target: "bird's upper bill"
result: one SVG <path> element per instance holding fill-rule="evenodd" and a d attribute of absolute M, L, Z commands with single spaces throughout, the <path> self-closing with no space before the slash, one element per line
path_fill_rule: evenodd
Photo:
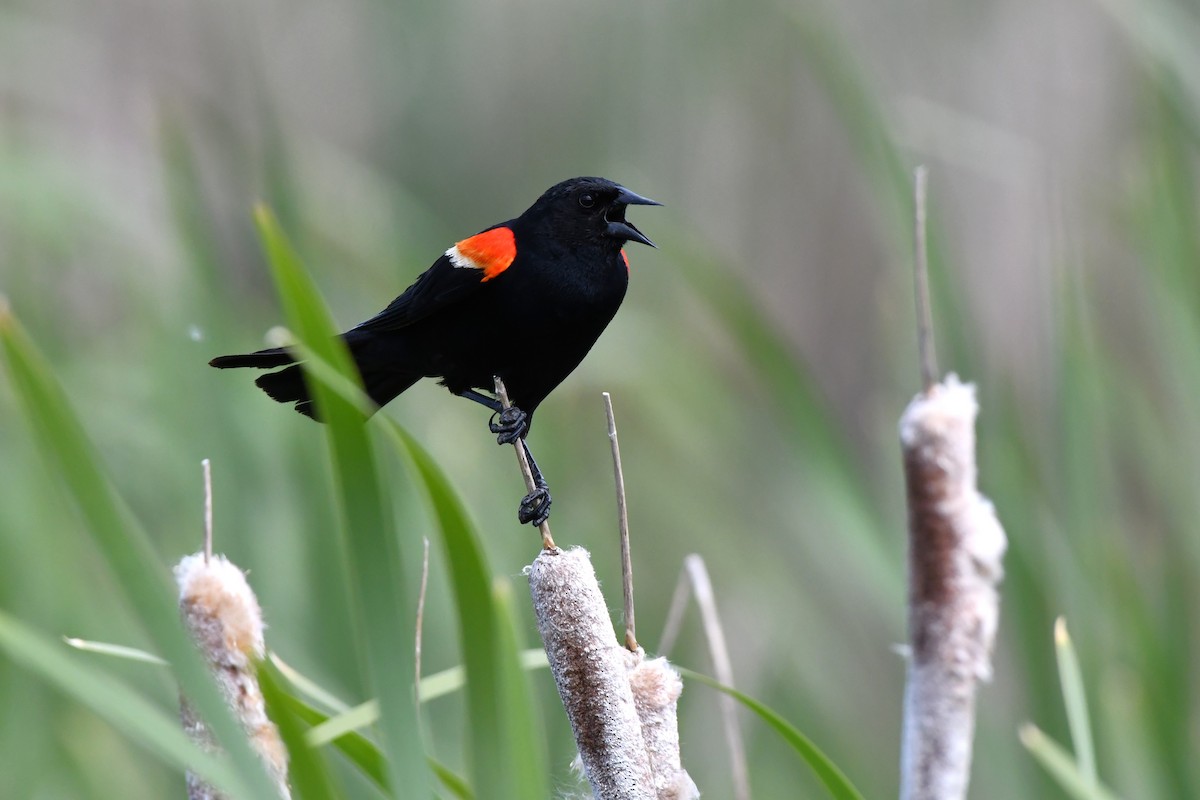
<path fill-rule="evenodd" d="M 637 194 L 623 187 L 618 187 L 620 191 L 605 213 L 605 220 L 608 224 L 607 233 L 611 236 L 645 244 L 652 247 L 656 247 L 653 242 L 632 224 L 625 219 L 626 208 L 630 205 L 638 205 L 661 206 L 661 203 Z"/>

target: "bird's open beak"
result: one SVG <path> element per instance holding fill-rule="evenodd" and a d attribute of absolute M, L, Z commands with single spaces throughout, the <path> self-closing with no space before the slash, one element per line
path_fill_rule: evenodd
<path fill-rule="evenodd" d="M 652 247 L 656 247 L 653 242 L 632 224 L 624 219 L 625 212 L 627 205 L 638 205 L 661 206 L 662 204 L 621 187 L 618 195 L 605 218 L 608 223 L 607 233 L 611 236 L 629 241 L 635 241 Z"/>
<path fill-rule="evenodd" d="M 629 205 L 638 205 L 661 206 L 662 203 L 637 194 L 623 187 L 621 187 L 615 202 L 620 204 Z"/>

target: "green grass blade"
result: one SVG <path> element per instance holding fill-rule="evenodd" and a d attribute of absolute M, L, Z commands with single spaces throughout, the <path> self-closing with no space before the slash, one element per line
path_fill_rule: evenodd
<path fill-rule="evenodd" d="M 344 713 L 350 709 L 349 705 L 281 659 L 273 650 L 268 656 L 271 662 L 293 687 L 313 700 L 324 705 L 336 714 Z"/>
<path fill-rule="evenodd" d="M 846 519 L 855 521 L 842 526 L 843 533 L 860 539 L 856 550 L 861 556 L 860 563 L 869 575 L 868 585 L 881 587 L 881 596 L 893 596 L 904 591 L 889 544 L 890 528 L 877 511 L 877 505 L 864 487 L 863 468 L 851 454 L 855 451 L 832 407 L 779 326 L 763 313 L 761 303 L 736 272 L 699 249 L 690 251 L 684 260 L 691 266 L 682 275 L 715 316 L 740 350 L 742 357 L 752 367 L 778 413 L 782 429 L 789 432 L 793 448 L 805 464 L 820 464 L 821 468 L 810 471 L 809 480 L 822 484 L 821 496 Z M 696 235 L 679 235 L 681 241 L 703 238 Z"/>
<path fill-rule="evenodd" d="M 453 693 L 461 689 L 466 683 L 465 672 L 461 664 L 423 677 L 421 681 L 421 703 L 424 704 L 430 701 Z M 544 648 L 532 648 L 521 650 L 518 655 L 521 668 L 526 671 L 550 667 Z"/>
<path fill-rule="evenodd" d="M 350 575 L 348 581 L 357 624 L 358 649 L 368 681 L 380 704 L 383 747 L 395 786 L 402 781 L 412 796 L 429 796 L 430 786 L 412 690 L 414 670 L 411 648 L 414 611 L 406 599 L 406 575 L 389 505 L 385 502 L 373 451 L 361 411 L 311 375 L 307 375 L 317 407 L 325 421 Z M 256 217 L 272 272 L 291 329 L 307 348 L 342 375 L 357 381 L 357 373 L 321 299 L 273 216 L 264 208 L 259 208 Z"/>
<path fill-rule="evenodd" d="M 182 245 L 181 253 L 190 260 L 194 273 L 200 276 L 206 288 L 215 295 L 224 275 L 217 246 L 218 238 L 208 213 L 201 188 L 201 167 L 197 162 L 195 149 L 189 140 L 187 128 L 177 114 L 167 111 L 162 117 L 158 132 L 165 170 L 164 174 L 168 207 Z"/>
<path fill-rule="evenodd" d="M 795 750 L 814 772 L 831 796 L 838 800 L 863 800 L 863 796 L 854 786 L 843 772 L 805 735 L 767 706 L 735 689 L 722 684 L 708 676 L 680 667 L 675 667 L 685 678 L 697 681 L 733 697 L 756 714 L 771 727 Z"/>
<path fill-rule="evenodd" d="M 379 715 L 378 704 L 372 700 L 363 703 L 344 712 L 331 717 L 310 730 L 307 739 L 311 746 L 316 747 L 330 742 L 347 733 L 366 728 L 374 724 L 378 719 Z"/>
<path fill-rule="evenodd" d="M 1079 773 L 1088 784 L 1097 785 L 1098 779 L 1086 695 L 1079 662 L 1067 630 L 1065 619 L 1061 617 L 1055 623 L 1055 646 L 1064 701 Z"/>
<path fill-rule="evenodd" d="M 1022 743 L 1036 759 L 1057 782 L 1064 792 L 1077 800 L 1117 800 L 1116 796 L 1110 791 L 1094 781 L 1088 781 L 1081 772 L 1069 753 L 1059 744 L 1047 736 L 1038 728 L 1030 723 L 1021 728 L 1019 735 Z"/>
<path fill-rule="evenodd" d="M 365 419 L 375 412 L 376 407 L 362 389 L 357 377 L 348 375 L 336 368 L 327 360 L 326 355 L 312 349 L 303 342 L 296 342 L 291 348 L 303 362 L 310 381 L 315 381 L 340 398 L 348 405 L 358 411 Z"/>
<path fill-rule="evenodd" d="M 43 453 L 63 479 L 91 534 L 100 553 L 105 559 L 127 601 L 151 637 L 158 652 L 171 663 L 182 690 L 231 757 L 243 790 L 238 796 L 260 798 L 273 796 L 275 789 L 217 689 L 204 662 L 180 623 L 176 590 L 150 540 L 112 487 L 89 440 L 46 362 L 14 318 L 0 306 L 0 337 L 11 382 L 24 407 Z"/>
<path fill-rule="evenodd" d="M 298 800 L 336 800 L 338 795 L 335 791 L 323 753 L 308 743 L 305 734 L 306 725 L 300 716 L 294 712 L 282 687 L 283 679 L 280 672 L 268 661 L 263 661 L 258 670 L 258 679 L 270 719 L 276 724 L 289 756 L 288 774 L 294 797 Z"/>
<path fill-rule="evenodd" d="M 517 620 L 513 605 L 513 585 L 507 577 L 496 577 L 492 587 L 492 596 L 497 617 L 498 641 L 497 663 L 503 672 L 496 684 L 505 692 L 501 705 L 507 734 L 517 738 L 512 747 L 526 756 L 518 776 L 518 797 L 547 797 L 551 795 L 547 781 L 546 744 L 541 733 L 540 718 L 520 651 Z"/>
<path fill-rule="evenodd" d="M 430 757 L 429 761 L 431 769 L 445 787 L 459 800 L 474 800 L 475 795 L 466 781 L 447 767 Z"/>
<path fill-rule="evenodd" d="M 1132 46 L 1156 74 L 1154 88 L 1160 91 L 1178 115 L 1176 126 L 1195 140 L 1200 134 L 1200 61 L 1197 56 L 1193 36 L 1200 19 L 1195 15 L 1191 4 L 1164 2 L 1130 2 L 1126 0 L 1097 0 L 1097 4 L 1108 13 Z"/>
<path fill-rule="evenodd" d="M 80 662 L 54 643 L 32 632 L 16 620 L 0 611 L 0 648 L 16 663 L 22 665 L 90 709 L 161 760 L 180 769 L 191 768 L 212 783 L 242 797 L 251 797 L 248 786 L 236 773 L 228 762 L 203 752 L 188 740 L 177 718 L 170 717 L 140 694 L 114 678 Z"/>
<path fill-rule="evenodd" d="M 329 742 L 360 770 L 386 794 L 392 797 L 384 756 L 377 746 L 363 735 L 356 732 L 347 732 Z M 309 731 L 329 720 L 330 716 L 314 708 L 293 695 L 285 693 L 283 699 L 292 714 L 309 726 Z"/>
<path fill-rule="evenodd" d="M 688 253 L 684 260 L 691 266 L 683 275 L 708 305 L 758 374 L 771 399 L 778 406 L 781 421 L 795 433 L 797 447 L 809 458 L 834 470 L 841 481 L 856 489 L 855 500 L 865 507 L 869 507 L 859 476 L 859 468 L 847 454 L 853 451 L 848 437 L 840 432 L 839 424 L 830 406 L 806 365 L 802 363 L 780 328 L 763 313 L 762 304 L 732 268 L 715 262 L 701 250 Z M 701 237 L 679 236 L 685 241 Z"/>
<path fill-rule="evenodd" d="M 863 71 L 861 61 L 854 57 L 855 49 L 841 36 L 830 18 L 812 5 L 782 4 L 778 7 L 790 24 L 812 77 L 825 91 L 864 173 L 873 183 L 877 200 L 889 228 L 881 233 L 896 244 L 896 252 L 912 252 L 914 208 L 911 167 L 893 136 L 889 116 Z M 943 364 L 961 371 L 969 371 L 970 355 L 979 350 L 975 345 L 975 328 L 965 323 L 961 304 L 953 301 L 960 293 L 954 271 L 947 268 L 936 212 L 937 196 L 935 183 L 928 235 L 928 252 L 930 287 Z M 896 286 L 911 287 L 911 280 L 905 279 Z"/>
<path fill-rule="evenodd" d="M 347 731 L 361 729 L 374 724 L 379 718 L 378 702 L 370 700 L 353 707 L 347 706 L 314 682 L 294 670 L 272 654 L 272 662 L 298 691 L 331 709 L 333 715 L 310 733 L 310 742 L 314 746 L 327 743 Z M 457 692 L 466 685 L 465 671 L 460 664 L 422 678 L 420 703 L 424 704 L 432 700 Z M 526 671 L 548 667 L 549 663 L 544 651 L 539 648 L 519 651 L 518 658 L 520 669 Z"/>
<path fill-rule="evenodd" d="M 491 591 L 492 580 L 478 538 L 460 498 L 429 454 L 402 428 L 384 417 L 381 422 L 400 451 L 409 459 L 427 491 L 441 531 L 456 602 L 467 683 L 466 688 L 469 736 L 470 774 L 475 789 L 497 797 L 549 797 L 543 744 L 536 738 L 529 713 L 532 700 L 512 636 L 507 614 L 499 609 Z"/>
<path fill-rule="evenodd" d="M 341 752 L 387 795 L 393 796 L 388 785 L 383 756 L 375 744 L 358 732 L 346 732 L 329 742 Z M 426 758 L 431 771 L 452 794 L 462 800 L 473 800 L 474 795 L 466 781 L 447 767 L 431 757 Z M 330 721 L 330 717 L 293 696 L 284 694 L 284 699 L 291 712 L 310 726 L 309 735 L 318 727 Z"/>
<path fill-rule="evenodd" d="M 163 666 L 169 664 L 165 660 L 151 653 L 136 648 L 109 643 L 93 641 L 70 637 L 64 637 L 64 643 L 80 651 L 90 652 L 122 659 Z"/>

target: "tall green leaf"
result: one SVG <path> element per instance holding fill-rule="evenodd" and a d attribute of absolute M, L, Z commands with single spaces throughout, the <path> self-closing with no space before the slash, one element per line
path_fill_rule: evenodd
<path fill-rule="evenodd" d="M 725 693 L 739 701 L 779 733 L 784 740 L 800 755 L 835 800 L 863 800 L 863 796 L 854 786 L 843 772 L 805 735 L 767 706 L 735 689 L 704 675 L 684 668 L 675 667 L 685 678 L 697 681 Z"/>
<path fill-rule="evenodd" d="M 471 773 L 475 788 L 486 787 L 500 797 L 540 797 L 546 795 L 545 745 L 536 735 L 531 694 L 512 628 L 511 616 L 492 595 L 490 573 L 476 532 L 457 493 L 431 456 L 400 426 L 383 415 L 375 415 L 371 421 L 381 427 L 401 455 L 407 459 L 426 490 L 441 531 L 456 600 L 465 669 Z M 309 379 L 353 408 L 364 410 L 370 405 L 363 392 L 325 361 L 325 355 L 302 343 L 297 349 L 304 358 Z"/>
<path fill-rule="evenodd" d="M 342 733 L 329 742 L 336 748 L 381 790 L 387 797 L 394 797 L 387 780 L 383 756 L 375 744 L 360 733 L 351 731 Z M 461 800 L 471 800 L 474 796 L 466 782 L 449 768 L 432 758 L 427 758 L 430 770 L 453 795 Z M 295 716 L 310 726 L 306 738 L 319 726 L 328 722 L 332 718 L 292 695 L 283 694 L 281 700 Z"/>
<path fill-rule="evenodd" d="M 809 369 L 790 346 L 781 330 L 762 312 L 761 305 L 746 284 L 731 270 L 697 249 L 686 257 L 691 267 L 682 274 L 718 318 L 757 374 L 778 410 L 783 427 L 791 432 L 795 452 L 802 454 L 805 462 L 822 466 L 811 472 L 810 480 L 823 484 L 822 494 L 828 501 L 839 500 L 839 512 L 854 523 L 842 526 L 844 535 L 859 537 L 863 567 L 871 573 L 870 585 L 884 587 L 889 597 L 900 593 L 902 588 L 887 545 L 888 525 L 875 513 L 862 478 L 862 468 L 850 455 L 853 451 L 831 407 L 816 384 Z M 684 242 L 696 236 L 679 236 Z"/>
<path fill-rule="evenodd" d="M 433 459 L 404 429 L 383 417 L 381 423 L 424 483 L 440 528 L 456 600 L 462 653 L 467 678 L 466 691 L 472 784 L 477 793 L 498 797 L 529 798 L 549 796 L 543 743 L 536 737 L 531 693 L 520 660 L 507 603 L 493 596 L 492 579 L 476 532 L 457 493 Z"/>
<path fill-rule="evenodd" d="M 914 207 L 911 169 L 893 134 L 888 114 L 864 73 L 852 47 L 848 45 L 828 16 L 812 5 L 787 4 L 778 6 L 791 26 L 800 50 L 814 79 L 823 89 L 840 121 L 865 175 L 871 182 L 889 228 L 881 233 L 896 246 L 896 252 L 912 252 Z M 936 215 L 937 191 L 932 193 L 928 248 L 930 287 L 937 330 L 942 333 L 938 343 L 945 353 L 944 363 L 957 370 L 966 370 L 971 352 L 976 352 L 973 328 L 964 324 L 964 315 L 954 298 L 961 295 L 955 274 L 947 268 Z M 905 279 L 896 285 L 908 286 L 912 283 Z"/>
<path fill-rule="evenodd" d="M 1075 748 L 1077 765 L 1081 776 L 1090 784 L 1096 784 L 1098 779 L 1085 689 L 1079 661 L 1067 630 L 1065 619 L 1061 617 L 1055 623 L 1055 646 L 1064 701 L 1073 744 Z"/>
<path fill-rule="evenodd" d="M 1020 739 L 1022 743 L 1055 780 L 1066 794 L 1077 800 L 1117 800 L 1112 792 L 1093 780 L 1089 780 L 1064 748 L 1032 724 L 1025 724 L 1020 731 Z"/>
<path fill-rule="evenodd" d="M 521 782 L 516 786 L 522 792 L 521 797 L 541 797 L 550 795 L 547 783 L 546 744 L 542 733 L 540 716 L 530 686 L 530 678 L 520 641 L 514 603 L 513 584 L 505 575 L 493 579 L 492 596 L 496 613 L 498 636 L 497 661 L 502 673 L 498 677 L 499 689 L 504 692 L 501 704 L 505 727 L 504 734 L 515 737 L 514 748 L 524 756 L 523 763 L 516 764 Z"/>
<path fill-rule="evenodd" d="M 394 786 L 403 784 L 414 798 L 430 794 L 430 783 L 418 726 L 413 691 L 414 664 L 411 648 L 414 611 L 407 599 L 404 564 L 389 505 L 385 500 L 363 412 L 320 381 L 307 375 L 319 414 L 326 424 L 325 430 L 331 455 L 335 492 L 339 507 L 343 542 L 350 573 L 347 577 L 355 619 L 358 650 L 367 681 L 380 703 L 383 747 Z M 305 346 L 347 379 L 358 381 L 357 373 L 322 300 L 272 214 L 261 206 L 255 215 L 289 326 Z"/>
<path fill-rule="evenodd" d="M 301 717 L 294 712 L 283 689 L 283 678 L 278 669 L 269 661 L 264 661 L 258 668 L 258 678 L 269 716 L 276 725 L 289 756 L 288 775 L 295 800 L 335 800 L 338 796 L 334 789 L 323 753 L 307 743 L 305 736 L 307 726 Z"/>
<path fill-rule="evenodd" d="M 172 665 L 182 689 L 222 745 L 230 752 L 238 779 L 233 792 L 238 797 L 263 798 L 274 796 L 274 787 L 218 691 L 200 655 L 179 620 L 177 596 L 166 569 L 147 536 L 110 483 L 95 452 L 47 363 L 10 313 L 0 305 L 0 334 L 8 373 L 40 443 L 40 447 L 64 481 L 90 532 L 98 549 L 112 571 L 129 607 L 133 609 L 153 640 L 156 648 Z"/>
<path fill-rule="evenodd" d="M 31 631 L 16 620 L 0 611 L 0 647 L 13 661 L 26 667 L 87 707 L 165 762 L 181 769 L 190 768 L 210 782 L 249 797 L 249 790 L 228 762 L 202 751 L 186 737 L 177 718 L 168 716 L 162 709 L 152 704 L 141 694 L 114 678 L 69 656 L 62 648 Z"/>
<path fill-rule="evenodd" d="M 336 748 L 384 793 L 389 797 L 393 797 L 383 755 L 377 746 L 362 734 L 357 732 L 347 732 L 331 740 L 330 744 Z M 292 694 L 284 692 L 279 701 L 288 707 L 288 711 L 307 725 L 309 734 L 316 727 L 328 721 L 330 717 Z"/>

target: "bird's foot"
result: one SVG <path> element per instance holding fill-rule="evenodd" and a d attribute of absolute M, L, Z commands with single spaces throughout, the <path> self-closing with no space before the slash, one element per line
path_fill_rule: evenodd
<path fill-rule="evenodd" d="M 547 486 L 538 486 L 521 500 L 517 518 L 521 524 L 531 524 L 536 527 L 540 527 L 549 518 L 552 499 Z"/>
<path fill-rule="evenodd" d="M 493 434 L 497 434 L 497 441 L 499 445 L 511 444 L 524 437 L 528 429 L 528 414 L 513 405 L 494 413 L 488 427 Z"/>

